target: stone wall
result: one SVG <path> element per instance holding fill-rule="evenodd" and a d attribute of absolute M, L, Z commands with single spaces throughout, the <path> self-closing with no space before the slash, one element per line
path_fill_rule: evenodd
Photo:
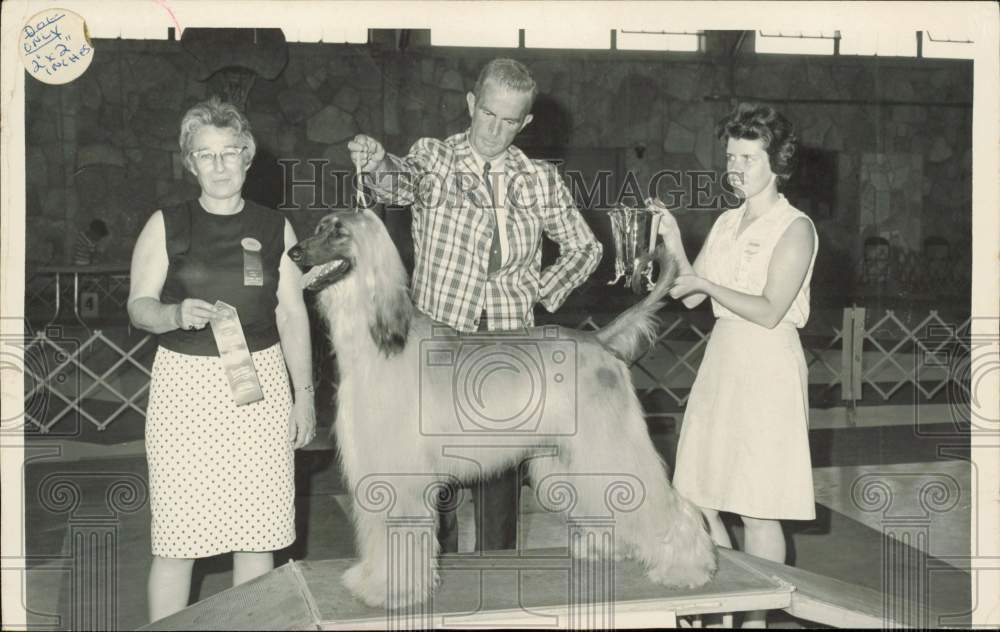
<path fill-rule="evenodd" d="M 970 62 L 839 57 L 741 56 L 732 74 L 725 58 L 606 52 L 574 52 L 510 51 L 531 66 L 541 89 L 535 120 L 516 142 L 531 152 L 607 155 L 620 186 L 628 172 L 642 185 L 660 169 L 694 171 L 723 169 L 722 149 L 713 134 L 715 121 L 730 109 L 725 94 L 753 95 L 776 106 L 796 124 L 804 145 L 832 157 L 833 174 L 814 166 L 795 203 L 812 215 L 822 236 L 814 292 L 842 296 L 853 293 L 865 238 L 878 234 L 889 239 L 896 257 L 918 267 L 923 240 L 932 235 L 946 238 L 951 245 L 953 271 L 968 293 L 968 253 L 971 236 L 971 112 L 972 70 Z M 212 81 L 198 81 L 195 62 L 176 42 L 99 40 L 91 69 L 71 85 L 53 88 L 27 78 L 27 237 L 29 268 L 67 260 L 76 231 L 94 217 L 105 219 L 113 231 L 105 259 L 127 262 L 136 236 L 151 210 L 198 194 L 196 182 L 184 169 L 177 146 L 178 124 L 186 108 L 216 91 Z M 288 44 L 288 65 L 274 81 L 256 78 L 245 105 L 257 139 L 259 152 L 246 187 L 247 196 L 274 206 L 284 203 L 299 232 L 308 231 L 323 212 L 309 206 L 346 204 L 343 181 L 331 176 L 330 169 L 351 170 L 344 142 L 359 131 L 382 139 L 391 152 L 404 152 L 418 136 L 444 136 L 467 127 L 466 95 L 484 62 L 497 54 L 496 50 L 419 48 L 401 52 L 364 46 Z M 695 249 L 718 213 L 684 213 L 683 224 Z M 308 160 L 326 160 L 319 200 L 314 186 L 287 187 L 288 176 L 309 180 Z M 302 161 L 292 174 L 283 173 L 278 158 Z M 409 239 L 405 226 L 393 227 L 398 240 Z M 899 105 L 871 105 L 875 99 Z"/>

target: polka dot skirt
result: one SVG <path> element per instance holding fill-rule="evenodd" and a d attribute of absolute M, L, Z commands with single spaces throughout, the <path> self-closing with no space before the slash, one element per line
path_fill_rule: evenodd
<path fill-rule="evenodd" d="M 294 454 L 289 438 L 290 389 L 280 345 L 252 354 L 265 399 L 239 407 L 235 404 L 219 357 L 191 356 L 159 347 L 153 365 L 145 435 L 150 488 L 153 555 L 172 558 L 199 558 L 232 551 L 274 551 L 294 542 Z"/>

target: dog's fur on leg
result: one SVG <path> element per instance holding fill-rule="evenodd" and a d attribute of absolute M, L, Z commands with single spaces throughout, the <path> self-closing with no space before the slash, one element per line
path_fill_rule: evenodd
<path fill-rule="evenodd" d="M 573 485 L 574 515 L 604 516 L 615 509 L 615 556 L 640 559 L 652 581 L 667 585 L 695 587 L 708 582 L 716 570 L 715 552 L 699 511 L 670 487 L 665 466 L 651 442 L 626 362 L 638 355 L 655 333 L 655 316 L 676 270 L 668 256 L 662 257 L 660 278 L 650 295 L 597 333 L 558 328 L 558 338 L 575 352 L 575 388 L 548 388 L 539 417 L 546 433 L 457 433 L 455 382 L 429 373 L 422 357 L 422 345 L 441 336 L 429 318 L 415 310 L 410 300 L 405 270 L 384 225 L 372 212 L 336 212 L 322 219 L 315 234 L 296 245 L 288 254 L 303 267 L 312 267 L 303 277 L 303 287 L 318 292 L 318 302 L 336 353 L 340 372 L 335 429 L 344 473 L 354 497 L 354 519 L 360 562 L 346 573 L 343 581 L 353 594 L 373 606 L 404 606 L 426 600 L 437 581 L 438 541 L 432 536 L 423 549 L 431 554 L 429 573 L 411 584 L 393 580 L 388 571 L 387 517 L 433 515 L 433 505 L 427 502 L 427 481 L 457 480 L 469 483 L 528 459 L 530 475 L 544 504 L 546 482 L 563 481 Z M 381 477 L 393 487 L 391 501 L 374 507 L 359 495 L 371 477 Z M 500 373 L 490 378 L 505 398 L 516 400 L 530 395 L 523 379 Z M 477 448 L 477 461 L 445 456 L 445 446 Z M 445 337 L 461 345 L 462 338 L 452 331 Z M 529 340 L 538 340 L 537 332 L 525 332 Z M 502 346 L 510 337 L 496 336 Z"/>

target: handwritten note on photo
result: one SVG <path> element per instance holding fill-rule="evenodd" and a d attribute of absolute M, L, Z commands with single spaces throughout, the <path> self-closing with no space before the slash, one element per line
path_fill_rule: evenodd
<path fill-rule="evenodd" d="M 70 11 L 57 8 L 52 8 L 38 13 L 28 20 L 21 29 L 20 54 L 25 68 L 32 77 L 47 84 L 60 85 L 71 82 L 83 74 L 92 62 L 94 50 L 87 36 L 85 23 L 82 17 Z"/>

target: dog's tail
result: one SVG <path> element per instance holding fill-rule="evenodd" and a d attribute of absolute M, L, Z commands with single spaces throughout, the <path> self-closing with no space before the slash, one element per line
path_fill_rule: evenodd
<path fill-rule="evenodd" d="M 647 297 L 621 314 L 608 325 L 596 333 L 597 339 L 615 355 L 627 363 L 633 362 L 656 336 L 659 320 L 656 315 L 665 303 L 665 296 L 677 276 L 678 268 L 675 256 L 661 243 L 652 254 L 659 264 L 660 271 L 658 280 Z"/>

